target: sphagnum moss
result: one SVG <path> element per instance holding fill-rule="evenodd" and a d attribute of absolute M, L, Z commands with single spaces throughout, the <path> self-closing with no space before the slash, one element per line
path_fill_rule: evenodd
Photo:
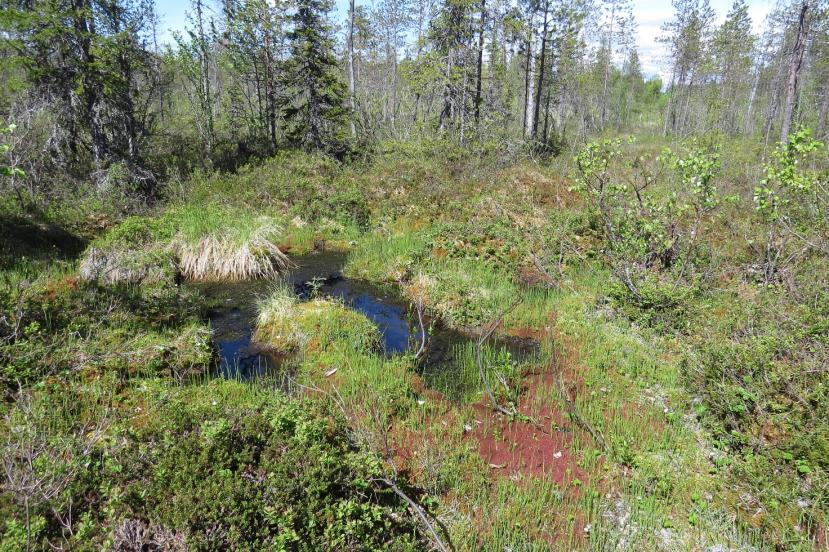
<path fill-rule="evenodd" d="M 258 319 L 255 334 L 256 340 L 267 344 L 282 352 L 293 352 L 311 349 L 321 351 L 340 345 L 348 347 L 357 352 L 367 352 L 379 350 L 381 344 L 380 333 L 376 326 L 363 315 L 347 307 L 337 300 L 328 298 L 313 298 L 307 301 L 299 301 L 290 289 L 278 286 L 270 295 L 260 302 Z"/>

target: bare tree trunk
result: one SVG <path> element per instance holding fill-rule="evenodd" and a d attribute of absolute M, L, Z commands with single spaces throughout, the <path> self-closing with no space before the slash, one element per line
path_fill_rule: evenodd
<path fill-rule="evenodd" d="M 610 26 L 607 44 L 607 53 L 604 70 L 604 78 L 602 98 L 602 104 L 600 124 L 602 129 L 604 129 L 606 121 L 608 86 L 609 80 L 611 59 L 613 54 L 613 29 L 615 18 L 615 11 L 616 5 L 614 4 L 611 11 Z"/>
<path fill-rule="evenodd" d="M 348 54 L 348 78 L 350 107 L 352 112 L 350 122 L 352 138 L 356 138 L 356 127 L 354 119 L 356 112 L 356 104 L 355 100 L 356 88 L 354 64 L 354 33 L 355 11 L 355 0 L 349 0 L 348 27 L 348 38 L 347 42 Z"/>
<path fill-rule="evenodd" d="M 746 118 L 744 126 L 744 130 L 745 134 L 749 135 L 753 134 L 754 129 L 753 118 L 753 110 L 762 70 L 762 66 L 758 66 L 751 92 L 749 98 L 746 114 Z"/>
<path fill-rule="evenodd" d="M 663 135 L 667 136 L 669 127 L 669 123 L 673 117 L 673 110 L 675 109 L 674 102 L 676 79 L 676 69 L 674 68 L 672 72 L 670 88 L 669 87 L 668 99 L 666 107 Z M 671 129 L 673 130 L 673 125 L 671 125 Z"/>
<path fill-rule="evenodd" d="M 397 90 L 398 73 L 397 68 L 397 55 L 396 46 L 392 46 L 392 60 L 391 69 L 392 73 L 391 92 L 391 104 L 390 115 L 391 129 L 394 136 L 397 137 L 396 121 L 396 117 L 398 109 Z"/>
<path fill-rule="evenodd" d="M 789 65 L 789 71 L 787 85 L 787 93 L 782 122 L 780 136 L 780 142 L 786 142 L 790 131 L 798 90 L 798 82 L 803 60 L 805 49 L 805 44 L 808 31 L 807 13 L 809 8 L 809 2 L 804 0 L 801 5 L 798 21 L 797 33 Z"/>
<path fill-rule="evenodd" d="M 549 0 L 546 0 L 544 10 L 544 15 L 539 66 L 539 75 L 536 90 L 533 121 L 532 128 L 532 137 L 534 141 L 537 137 L 538 127 L 539 123 L 543 84 L 545 69 L 545 60 L 547 40 L 548 24 Z"/>
<path fill-rule="evenodd" d="M 523 135 L 526 137 L 532 131 L 533 103 L 533 87 L 534 83 L 533 74 L 533 63 L 534 59 L 533 52 L 533 18 L 531 14 L 527 38 L 526 47 L 525 80 L 525 92 L 524 115 Z"/>
<path fill-rule="evenodd" d="M 481 11 L 478 47 L 477 72 L 476 79 L 475 112 L 475 122 L 477 127 L 480 116 L 480 107 L 482 96 L 482 80 L 483 58 L 484 36 L 486 21 L 486 0 L 481 0 Z"/>
<path fill-rule="evenodd" d="M 450 48 L 447 53 L 447 58 L 446 73 L 445 77 L 446 81 L 443 92 L 444 100 L 444 104 L 439 116 L 438 127 L 438 131 L 442 133 L 446 128 L 446 120 L 452 116 L 453 112 L 453 85 L 451 81 L 452 77 L 452 71 L 453 65 L 452 61 L 453 50 Z"/>
<path fill-rule="evenodd" d="M 769 98 L 765 112 L 764 131 L 764 143 L 767 147 L 769 141 L 772 128 L 778 112 L 780 101 L 780 94 L 779 90 L 782 86 L 781 82 L 783 78 L 783 58 L 781 49 L 781 54 L 774 62 L 777 67 L 777 71 L 773 81 L 770 85 Z"/>
<path fill-rule="evenodd" d="M 277 146 L 276 109 L 276 96 L 274 92 L 274 81 L 275 77 L 273 69 L 270 32 L 266 31 L 264 35 L 265 61 L 265 82 L 267 118 L 272 152 L 275 151 Z"/>
<path fill-rule="evenodd" d="M 207 41 L 204 28 L 203 8 L 203 4 L 202 0 L 196 0 L 195 4 L 198 29 L 201 78 L 201 99 L 205 130 L 205 145 L 208 162 L 212 162 L 214 142 L 214 129 L 212 96 L 210 79 L 209 54 L 207 50 Z"/>

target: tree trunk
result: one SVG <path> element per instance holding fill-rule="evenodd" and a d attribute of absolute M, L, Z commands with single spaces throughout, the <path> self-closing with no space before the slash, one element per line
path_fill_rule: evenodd
<path fill-rule="evenodd" d="M 481 0 L 481 13 L 479 34 L 476 84 L 475 107 L 475 122 L 477 127 L 480 116 L 480 108 L 482 97 L 482 78 L 483 60 L 484 36 L 486 21 L 486 0 Z"/>
<path fill-rule="evenodd" d="M 543 83 L 545 71 L 545 61 L 548 27 L 548 22 L 549 0 L 545 1 L 541 47 L 539 65 L 539 75 L 536 90 L 533 121 L 532 128 L 532 137 L 534 141 L 537 137 L 539 122 Z"/>
<path fill-rule="evenodd" d="M 667 136 L 670 122 L 672 123 L 674 106 L 674 99 L 676 79 L 676 69 L 672 70 L 671 82 L 668 94 L 668 98 L 666 108 L 663 135 Z M 670 125 L 672 131 L 674 125 Z"/>
<path fill-rule="evenodd" d="M 803 1 L 800 10 L 798 21 L 797 33 L 789 65 L 789 71 L 787 83 L 787 94 L 784 109 L 780 135 L 780 142 L 786 142 L 790 131 L 798 90 L 798 81 L 804 55 L 806 38 L 808 33 L 808 29 L 807 14 L 809 7 L 808 1 Z"/>
<path fill-rule="evenodd" d="M 744 126 L 744 133 L 748 135 L 752 135 L 754 130 L 753 113 L 754 105 L 762 71 L 762 66 L 758 66 L 757 71 L 749 98 L 746 114 L 746 118 Z"/>
<path fill-rule="evenodd" d="M 607 43 L 607 52 L 604 70 L 604 78 L 602 98 L 602 104 L 600 124 L 602 129 L 604 129 L 606 122 L 608 87 L 610 71 L 611 60 L 613 53 L 613 37 L 616 5 L 614 3 L 611 11 L 610 26 Z"/>
<path fill-rule="evenodd" d="M 533 18 L 531 13 L 527 38 L 526 47 L 525 78 L 525 92 L 524 115 L 523 135 L 526 137 L 532 131 L 533 103 L 533 86 L 534 82 L 533 75 Z"/>
<path fill-rule="evenodd" d="M 453 110 L 453 85 L 451 81 L 452 77 L 452 68 L 453 70 L 452 58 L 453 50 L 450 48 L 447 53 L 447 60 L 445 80 L 446 80 L 443 92 L 443 98 L 444 100 L 443 107 L 439 116 L 438 127 L 438 131 L 441 133 L 446 130 L 446 123 L 448 118 L 451 118 Z"/>
<path fill-rule="evenodd" d="M 91 37 L 95 35 L 95 26 L 90 4 L 88 0 L 77 0 L 73 3 L 75 28 L 79 38 L 79 53 L 83 64 L 82 68 L 83 88 L 81 95 L 85 117 L 90 127 L 91 146 L 93 161 L 96 168 L 100 168 L 106 157 L 108 149 L 104 126 L 99 84 L 97 77 L 96 60 L 93 52 Z"/>
<path fill-rule="evenodd" d="M 199 46 L 201 89 L 200 97 L 201 102 L 202 114 L 204 118 L 206 155 L 209 162 L 212 162 L 214 139 L 214 133 L 212 95 L 210 83 L 209 54 L 207 48 L 207 41 L 204 29 L 203 8 L 202 0 L 197 0 L 195 4 L 199 37 Z"/>
<path fill-rule="evenodd" d="M 350 107 L 352 112 L 350 122 L 352 138 L 356 138 L 356 127 L 354 119 L 356 112 L 356 104 L 355 100 L 356 90 L 356 86 L 354 64 L 354 31 L 355 9 L 355 0 L 349 0 L 348 29 L 348 38 L 347 42 L 348 54 L 348 78 Z"/>

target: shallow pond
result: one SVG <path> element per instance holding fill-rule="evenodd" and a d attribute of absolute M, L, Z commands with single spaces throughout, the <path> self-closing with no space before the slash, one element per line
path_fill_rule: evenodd
<path fill-rule="evenodd" d="M 362 313 L 377 325 L 381 333 L 386 354 L 398 354 L 418 345 L 421 339 L 419 324 L 408 303 L 394 286 L 387 286 L 346 278 L 341 274 L 347 254 L 341 252 L 326 251 L 291 257 L 297 267 L 286 275 L 283 282 L 263 281 L 252 281 L 191 284 L 213 300 L 214 305 L 209 314 L 219 362 L 214 375 L 218 377 L 248 379 L 268 374 L 283 364 L 286 359 L 251 340 L 256 322 L 258 301 L 269 293 L 272 287 L 284 282 L 292 286 L 300 299 L 306 299 L 314 293 L 340 299 L 345 304 Z M 439 320 L 432 324 L 427 357 L 423 365 L 423 374 L 427 381 L 451 381 L 451 368 L 473 341 L 464 334 L 441 327 Z M 507 351 L 516 361 L 535 353 L 538 344 L 520 340 L 492 340 L 492 346 L 495 351 Z"/>
<path fill-rule="evenodd" d="M 419 329 L 413 332 L 407 319 L 407 305 L 391 286 L 382 286 L 343 277 L 341 271 L 345 262 L 345 253 L 326 251 L 291 257 L 296 266 L 282 281 L 294 287 L 299 298 L 306 299 L 313 293 L 340 299 L 347 305 L 364 314 L 377 325 L 381 333 L 385 350 L 389 354 L 400 353 L 406 350 L 414 334 L 419 334 Z M 225 377 L 246 379 L 264 375 L 283 362 L 283 357 L 252 341 L 252 335 L 256 322 L 258 301 L 268 295 L 272 287 L 282 282 L 255 280 L 237 282 L 189 283 L 202 292 L 215 303 L 209 314 L 213 336 L 219 359 L 217 374 Z"/>

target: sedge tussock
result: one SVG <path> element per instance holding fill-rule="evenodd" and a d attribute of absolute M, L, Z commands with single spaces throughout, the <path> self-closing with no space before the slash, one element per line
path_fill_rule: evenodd
<path fill-rule="evenodd" d="M 279 287 L 259 304 L 259 312 L 255 334 L 255 340 L 269 345 L 278 351 L 287 352 L 303 350 L 326 350 L 333 347 L 345 347 L 352 350 L 366 351 L 378 349 L 381 345 L 380 333 L 376 326 L 362 314 L 350 309 L 337 300 L 328 298 L 317 298 L 306 301 L 299 301 L 288 288 Z"/>
<path fill-rule="evenodd" d="M 281 229 L 264 219 L 261 224 L 244 237 L 237 231 L 226 229 L 216 234 L 206 235 L 195 241 L 186 240 L 180 237 L 174 240 L 173 247 L 179 262 L 179 268 L 184 277 L 196 280 L 223 280 L 274 279 L 293 265 L 274 242 Z"/>

